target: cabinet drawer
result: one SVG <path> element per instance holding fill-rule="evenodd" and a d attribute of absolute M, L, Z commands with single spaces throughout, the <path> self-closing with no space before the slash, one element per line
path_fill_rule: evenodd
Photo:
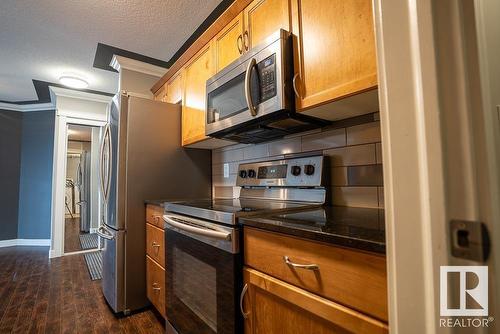
<path fill-rule="evenodd" d="M 166 301 L 165 286 L 165 270 L 161 267 L 154 261 L 148 256 L 146 256 L 147 268 L 146 267 L 147 273 L 146 272 L 147 280 L 147 297 L 164 318 L 166 318 L 165 299 Z"/>
<path fill-rule="evenodd" d="M 387 304 L 386 261 L 384 256 L 375 255 L 346 249 L 270 232 L 244 227 L 244 262 L 248 266 L 319 295 L 375 317 L 384 321 L 388 321 Z M 301 264 L 316 264 L 318 269 L 314 270 L 295 267 L 285 262 L 285 255 L 292 263 Z"/>
<path fill-rule="evenodd" d="M 147 254 L 164 268 L 165 266 L 165 247 L 164 234 L 164 230 L 150 224 L 146 224 L 146 250 Z"/>
<path fill-rule="evenodd" d="M 162 216 L 164 212 L 163 208 L 160 206 L 148 204 L 146 207 L 146 222 L 156 226 L 162 229 L 164 228 L 164 224 L 163 221 Z"/>

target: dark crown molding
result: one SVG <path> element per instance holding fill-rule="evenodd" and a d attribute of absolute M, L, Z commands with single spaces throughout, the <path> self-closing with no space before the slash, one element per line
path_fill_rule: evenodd
<path fill-rule="evenodd" d="M 107 96 L 114 96 L 114 93 L 109 93 L 100 91 L 85 89 L 76 89 L 65 86 L 61 84 L 44 81 L 38 80 L 33 79 L 32 81 L 38 98 L 37 100 L 19 101 L 12 101 L 0 100 L 0 102 L 18 105 L 38 104 L 51 102 L 50 96 L 50 92 L 49 88 L 50 86 L 63 88 L 72 90 L 79 91 L 96 94 Z"/>

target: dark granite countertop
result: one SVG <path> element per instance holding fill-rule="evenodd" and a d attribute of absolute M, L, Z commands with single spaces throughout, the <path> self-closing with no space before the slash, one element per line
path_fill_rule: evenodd
<path fill-rule="evenodd" d="M 292 213 L 272 214 L 238 219 L 241 224 L 312 240 L 328 243 L 335 245 L 384 254 L 385 254 L 385 230 L 384 209 L 379 209 L 326 206 L 311 210 Z"/>
<path fill-rule="evenodd" d="M 156 199 L 154 200 L 145 200 L 146 205 L 147 204 L 150 204 L 159 206 L 163 207 L 165 202 L 171 202 L 171 200 L 165 199 Z"/>

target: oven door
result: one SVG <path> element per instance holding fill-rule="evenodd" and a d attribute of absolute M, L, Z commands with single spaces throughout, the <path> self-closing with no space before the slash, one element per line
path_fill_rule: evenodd
<path fill-rule="evenodd" d="M 241 285 L 241 273 L 242 267 L 239 251 L 239 232 L 237 228 L 227 227 L 201 220 L 168 213 L 163 216 L 166 223 L 166 243 L 167 247 L 166 270 L 167 287 L 166 310 L 168 320 L 178 333 L 187 334 L 216 334 L 233 334 L 242 332 L 242 320 L 237 309 L 237 295 Z"/>
<path fill-rule="evenodd" d="M 255 119 L 275 112 L 292 110 L 293 103 L 290 92 L 286 93 L 285 89 L 291 90 L 291 54 L 289 47 L 290 39 L 287 31 L 281 30 L 279 34 L 272 35 L 265 43 L 254 48 L 207 81 L 206 116 L 206 135 L 217 137 L 217 133 Z"/>

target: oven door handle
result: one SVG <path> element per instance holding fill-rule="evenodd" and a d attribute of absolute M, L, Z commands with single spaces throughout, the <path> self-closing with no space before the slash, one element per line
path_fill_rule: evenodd
<path fill-rule="evenodd" d="M 199 235 L 218 239 L 225 240 L 231 240 L 231 233 L 225 232 L 216 231 L 209 229 L 200 227 L 196 227 L 178 222 L 172 219 L 173 216 L 163 215 L 163 218 L 166 223 L 172 226 L 181 230 L 193 233 Z M 182 218 L 195 224 L 197 224 L 193 221 L 191 221 L 187 218 Z"/>
<path fill-rule="evenodd" d="M 248 108 L 252 116 L 256 116 L 257 115 L 257 111 L 253 103 L 251 93 L 251 73 L 253 68 L 256 64 L 256 62 L 255 58 L 252 58 L 249 62 L 246 70 L 245 77 L 245 96 Z"/>

